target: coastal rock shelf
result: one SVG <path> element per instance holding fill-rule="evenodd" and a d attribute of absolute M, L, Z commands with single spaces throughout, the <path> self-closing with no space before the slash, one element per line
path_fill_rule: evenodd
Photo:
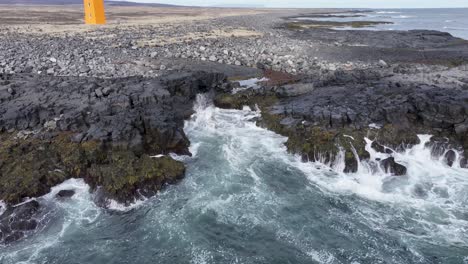
<path fill-rule="evenodd" d="M 44 77 L 17 75 L 2 75 L 0 81 L 0 112 L 2 117 L 0 121 L 0 199 L 11 205 L 19 203 L 28 197 L 37 197 L 48 193 L 52 187 L 70 178 L 82 177 L 95 191 L 99 186 L 100 202 L 105 207 L 108 198 L 123 203 L 129 203 L 140 197 L 152 195 L 167 183 L 174 183 L 183 177 L 185 170 L 184 164 L 171 158 L 168 154 L 190 155 L 188 148 L 190 144 L 183 130 L 184 120 L 191 116 L 193 102 L 197 93 L 206 92 L 217 87 L 226 86 L 224 74 L 195 72 L 177 74 L 155 79 L 137 77 L 120 79 L 96 79 L 68 77 Z M 8 241 L 16 237 L 12 235 L 4 238 Z M 16 229 L 24 229 L 21 223 Z M 15 229 L 15 224 L 9 230 Z"/>
<path fill-rule="evenodd" d="M 359 160 L 368 160 L 370 151 L 366 147 L 366 137 L 374 140 L 372 146 L 374 150 L 384 153 L 388 151 L 403 151 L 407 148 L 419 143 L 418 134 L 433 134 L 432 144 L 437 146 L 434 156 L 446 155 L 449 164 L 453 165 L 455 152 L 459 153 L 456 166 L 467 167 L 467 162 L 462 153 L 468 153 L 468 91 L 461 89 L 447 89 L 442 92 L 439 88 L 416 82 L 405 84 L 395 83 L 382 79 L 376 79 L 371 75 L 360 79 L 358 83 L 344 77 L 345 82 L 337 78 L 320 83 L 313 79 L 297 80 L 292 83 L 278 86 L 267 84 L 260 89 L 248 89 L 235 94 L 219 94 L 215 99 L 215 103 L 218 107 L 240 109 L 245 105 L 261 107 L 263 117 L 256 123 L 289 138 L 286 144 L 290 152 L 302 155 L 305 161 L 319 161 L 328 164 L 334 164 L 340 153 L 344 152 L 345 165 L 344 172 L 357 172 Z M 401 176 L 405 170 L 393 161 L 387 159 L 382 166 Z"/>
<path fill-rule="evenodd" d="M 190 155 L 188 148 L 190 144 L 183 130 L 183 123 L 192 113 L 192 104 L 196 94 L 210 90 L 226 82 L 223 74 L 196 72 L 197 73 L 181 73 L 156 79 L 138 77 L 119 79 L 96 79 L 67 77 L 1 76 L 0 103 L 1 156 L 0 199 L 10 203 L 17 203 L 26 197 L 35 197 L 47 193 L 50 187 L 70 177 L 85 177 L 92 187 L 103 186 L 106 193 L 121 202 L 131 201 L 137 188 L 145 186 L 153 186 L 149 182 L 156 183 L 155 191 L 167 182 L 173 182 L 182 176 L 184 171 L 183 165 L 169 157 L 151 158 L 150 155 L 165 155 L 172 153 L 183 155 Z"/>
<path fill-rule="evenodd" d="M 379 13 L 370 9 L 364 14 L 329 13 L 337 10 L 252 9 L 194 8 L 190 7 L 158 8 L 146 6 L 114 8 L 109 6 L 109 25 L 96 27 L 79 26 L 82 16 L 76 6 L 20 8 L 0 6 L 0 260 L 1 264 L 62 262 L 91 263 L 349 263 L 459 263 L 466 261 L 468 208 L 468 41 L 427 26 L 429 30 L 377 31 L 389 25 L 363 17 Z M 445 20 L 437 9 L 400 12 L 420 12 L 436 25 Z M 460 10 L 443 10 L 456 16 Z M 345 19 L 358 22 L 339 22 Z"/>
<path fill-rule="evenodd" d="M 71 178 L 83 178 L 95 193 L 95 202 L 105 208 L 111 200 L 126 204 L 153 195 L 166 184 L 178 182 L 185 174 L 185 165 L 168 154 L 191 155 L 188 149 L 190 144 L 183 129 L 184 122 L 193 114 L 193 106 L 197 93 L 212 93 L 217 107 L 241 109 L 246 105 L 263 110 L 257 124 L 287 137 L 286 146 L 290 152 L 301 155 L 304 162 L 319 161 L 332 167 L 343 162 L 342 172 L 353 173 L 358 172 L 360 162 L 368 162 L 373 151 L 384 157 L 374 161 L 383 171 L 396 176 L 406 175 L 407 168 L 396 161 L 393 154 L 420 143 L 419 134 L 433 134 L 431 144 L 435 157 L 442 156 L 448 166 L 467 167 L 465 155 L 468 151 L 468 95 L 467 90 L 457 88 L 447 89 L 441 94 L 440 89 L 416 82 L 396 83 L 375 72 L 352 72 L 329 74 L 325 79 L 312 76 L 299 77 L 278 72 L 266 71 L 264 79 L 253 88 L 236 89 L 239 83 L 227 80 L 227 76 L 253 75 L 256 71 L 233 66 L 213 67 L 198 65 L 207 71 L 174 72 L 162 78 L 133 77 L 114 79 L 20 75 L 1 75 L 0 92 L 1 107 L 0 162 L 0 199 L 10 205 L 17 204 L 29 197 L 38 197 L 49 192 L 50 188 Z M 10 225 L 10 214 L 26 207 L 22 206 L 14 210 L 9 207 L 3 217 L 3 241 L 9 242 L 20 238 L 37 225 L 33 217 L 40 206 L 33 206 L 18 224 Z"/>

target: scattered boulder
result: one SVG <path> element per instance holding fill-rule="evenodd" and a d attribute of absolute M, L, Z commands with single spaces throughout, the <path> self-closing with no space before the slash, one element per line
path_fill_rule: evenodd
<path fill-rule="evenodd" d="M 55 72 L 54 68 L 50 68 L 48 69 L 47 69 L 46 73 L 49 75 L 53 75 Z"/>
<path fill-rule="evenodd" d="M 113 90 L 113 89 L 109 87 L 106 87 L 102 89 L 102 93 L 104 96 L 108 96 Z"/>
<path fill-rule="evenodd" d="M 101 89 L 99 88 L 95 90 L 95 93 L 96 97 L 100 98 L 101 97 L 103 96 L 103 93 Z"/>
<path fill-rule="evenodd" d="M 379 60 L 378 64 L 380 64 L 378 65 L 384 68 L 386 68 L 390 66 L 383 60 Z"/>
<path fill-rule="evenodd" d="M 29 72 L 52 75 L 73 76 L 99 76 L 114 78 L 106 80 L 44 77 L 30 80 L 15 76 L 21 87 L 3 85 L 0 125 L 0 199 L 15 203 L 28 196 L 38 196 L 48 192 L 51 187 L 71 177 L 83 177 L 95 189 L 101 190 L 104 197 L 116 199 L 122 202 L 132 201 L 137 191 L 150 196 L 166 183 L 174 183 L 184 175 L 184 165 L 168 157 L 153 159 L 150 154 L 167 154 L 171 152 L 188 155 L 189 142 L 183 131 L 183 122 L 192 112 L 192 104 L 196 93 L 207 92 L 225 78 L 221 74 L 186 75 L 184 71 L 162 79 L 149 79 L 140 77 L 154 75 L 145 62 L 137 62 L 141 57 L 184 58 L 184 66 L 190 61 L 209 61 L 239 66 L 244 65 L 267 71 L 272 69 L 293 74 L 309 74 L 308 81 L 296 79 L 288 81 L 289 86 L 276 84 L 280 88 L 262 87 L 264 94 L 216 95 L 219 106 L 239 108 L 246 104 L 263 108 L 258 123 L 288 137 L 288 149 L 303 156 L 306 161 L 322 155 L 325 162 L 333 162 L 339 146 L 345 149 L 346 172 L 357 171 L 357 156 L 362 159 L 367 158 L 362 140 L 370 123 L 384 124 L 381 140 L 371 146 L 379 152 L 389 153 L 388 144 L 414 144 L 416 132 L 437 132 L 444 136 L 455 131 L 459 138 L 465 138 L 468 130 L 466 112 L 466 93 L 448 89 L 442 93 L 433 87 L 401 81 L 391 84 L 380 81 L 388 74 L 390 65 L 384 60 L 375 61 L 373 48 L 397 48 L 403 52 L 400 57 L 409 56 L 414 59 L 450 56 L 464 57 L 465 48 L 457 52 L 437 52 L 438 45 L 456 50 L 459 40 L 445 33 L 425 31 L 397 32 L 337 32 L 319 29 L 302 30 L 290 38 L 272 32 L 254 41 L 250 38 L 204 39 L 153 47 L 137 46 L 133 39 L 112 43 L 116 38 L 88 41 L 85 46 L 79 38 L 39 38 L 30 45 L 23 40 L 2 42 L 1 56 L 8 59 L 10 50 L 17 51 L 20 44 L 25 57 L 17 60 L 0 60 L 0 73 Z M 24 236 L 38 224 L 32 217 L 38 212 L 39 203 L 32 201 L 6 211 L 0 218 L 0 241 L 13 242 Z M 318 54 L 322 45 L 330 56 L 345 47 L 340 43 L 358 43 L 362 52 L 340 52 L 340 59 L 355 60 L 349 63 L 340 63 L 311 57 L 311 52 Z M 386 170 L 398 175 L 406 174 L 406 167 L 389 158 L 380 162 Z M 410 74 L 421 73 L 419 67 L 395 65 L 392 74 Z M 55 49 L 53 59 L 51 51 L 43 52 L 58 40 L 65 50 Z M 74 196 L 74 190 L 63 190 L 55 196 L 59 199 Z M 177 66 L 158 60 L 159 70 L 173 69 Z M 454 153 L 448 151 L 444 158 L 450 166 L 455 161 Z M 117 44 L 121 49 L 114 54 L 106 48 L 105 44 Z M 395 56 L 389 49 L 378 53 L 383 59 L 388 60 L 386 53 Z M 210 32 L 210 28 L 194 23 L 201 32 Z M 47 121 L 63 113 L 65 118 L 53 122 Z M 353 136 L 352 141 L 342 139 L 343 132 Z M 229 94 L 231 86 L 217 89 Z M 31 186 L 17 184 L 25 179 Z M 466 159 L 462 159 L 461 166 L 467 167 Z M 364 59 L 357 61 L 354 53 Z M 217 65 L 222 72 L 225 65 Z M 9 135 L 18 132 L 18 138 Z M 104 52 L 105 56 L 95 56 Z"/>

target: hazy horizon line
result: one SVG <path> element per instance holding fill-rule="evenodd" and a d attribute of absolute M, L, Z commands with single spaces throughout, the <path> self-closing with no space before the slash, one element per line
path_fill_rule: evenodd
<path fill-rule="evenodd" d="M 304 6 L 306 5 L 310 5 L 310 3 L 299 4 L 297 1 L 289 6 L 283 6 L 281 2 L 279 5 L 276 1 L 265 3 L 260 0 L 256 1 L 252 0 L 253 3 L 238 3 L 246 1 L 222 3 L 223 1 L 217 0 L 220 2 L 210 1 L 203 1 L 205 3 L 201 3 L 197 0 L 188 1 L 174 0 L 119 0 L 122 1 L 126 1 L 142 3 L 166 4 L 183 6 L 212 7 L 222 7 L 245 8 L 262 8 L 283 9 L 287 8 L 304 9 L 320 8 L 347 9 L 451 9 L 468 8 L 468 3 L 456 1 L 460 3 L 452 3 L 460 6 L 453 6 L 449 4 L 445 4 L 448 6 L 441 6 L 441 3 L 438 3 L 433 6 L 423 6 L 425 7 L 416 6 L 414 2 L 410 3 L 406 7 L 403 3 L 401 6 L 377 6 L 367 7 L 367 3 L 365 4 L 360 0 L 360 3 L 355 3 L 356 5 L 349 3 L 352 6 L 337 6 L 337 4 L 331 3 L 316 3 L 316 6 Z M 107 0 L 110 1 L 120 1 L 118 0 Z M 212 3 L 205 4 L 207 2 L 216 2 Z M 372 6 L 372 1 L 368 4 Z"/>

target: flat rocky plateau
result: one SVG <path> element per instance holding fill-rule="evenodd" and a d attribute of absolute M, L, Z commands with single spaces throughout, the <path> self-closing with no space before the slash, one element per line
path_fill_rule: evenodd
<path fill-rule="evenodd" d="M 245 105 L 260 108 L 262 113 L 256 124 L 288 137 L 287 150 L 303 157 L 304 162 L 318 161 L 332 164 L 341 152 L 345 158 L 345 172 L 356 172 L 359 159 L 370 158 L 365 139 L 373 139 L 372 149 L 388 154 L 388 158 L 375 163 L 396 176 L 404 175 L 407 169 L 393 160 L 392 153 L 418 143 L 418 134 L 431 134 L 434 156 L 443 156 L 449 166 L 467 166 L 468 136 L 468 41 L 437 31 L 381 31 L 333 30 L 322 24 L 298 23 L 293 17 L 306 13 L 322 16 L 337 10 L 259 10 L 189 8 L 111 7 L 109 25 L 95 27 L 81 26 L 80 7 L 57 7 L 57 16 L 53 16 L 42 7 L 27 7 L 19 13 L 18 7 L 0 7 L 0 42 L 0 201 L 7 203 L 0 218 L 0 243 L 11 243 L 32 233 L 40 223 L 35 216 L 42 208 L 39 200 L 31 199 L 48 193 L 52 187 L 70 178 L 83 178 L 92 188 L 97 204 L 106 207 L 110 198 L 126 205 L 140 198 L 153 195 L 165 185 L 175 183 L 184 177 L 185 164 L 172 158 L 170 154 L 189 155 L 190 143 L 183 130 L 184 121 L 193 114 L 193 104 L 198 93 L 210 93 L 217 107 L 239 109 Z M 233 88 L 239 88 L 239 80 L 266 77 L 259 86 L 233 93 Z M 57 200 L 73 196 L 73 190 L 66 190 L 58 195 Z"/>

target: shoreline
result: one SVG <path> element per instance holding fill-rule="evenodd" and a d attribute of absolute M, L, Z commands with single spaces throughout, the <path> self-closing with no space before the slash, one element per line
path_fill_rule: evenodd
<path fill-rule="evenodd" d="M 444 155 L 447 165 L 467 167 L 466 158 L 457 160 L 458 154 L 452 148 L 468 154 L 468 42 L 442 32 L 423 30 L 403 32 L 335 30 L 327 28 L 288 28 L 289 19 L 299 10 L 277 10 L 264 13 L 225 13 L 207 18 L 199 8 L 188 13 L 170 14 L 168 20 L 136 20 L 121 27 L 117 25 L 101 27 L 83 33 L 81 26 L 71 34 L 48 31 L 48 24 L 33 27 L 12 25 L 3 33 L 4 40 L 0 40 L 0 131 L 2 160 L 0 164 L 0 199 L 14 204 L 27 197 L 35 197 L 47 194 L 53 186 L 71 178 L 83 178 L 99 196 L 96 203 L 104 207 L 109 198 L 128 205 L 140 196 L 151 197 L 165 186 L 182 181 L 186 165 L 169 157 L 153 158 L 172 153 L 188 156 L 190 143 L 183 129 L 183 123 L 194 113 L 192 108 L 197 93 L 212 92 L 216 106 L 231 109 L 259 106 L 263 113 L 256 124 L 289 138 L 286 145 L 290 153 L 302 155 L 304 162 L 319 161 L 315 157 L 321 154 L 331 164 L 343 150 L 346 173 L 356 173 L 360 161 L 370 157 L 365 138 L 372 137 L 374 151 L 388 154 L 389 158 L 376 162 L 394 176 L 405 176 L 406 168 L 397 162 L 387 150 L 400 151 L 417 144 L 419 134 L 433 134 L 432 146 L 438 155 Z M 14 209 L 10 208 L 0 216 L 0 226 L 4 227 L 0 242 L 11 243 L 34 231 L 38 224 L 33 216 L 41 210 L 40 202 L 30 202 Z M 232 95 L 232 90 L 240 87 L 238 81 L 254 77 L 270 79 L 257 89 L 249 88 Z M 16 220 L 16 229 L 8 222 L 20 211 L 25 216 Z M 370 124 L 377 124 L 382 129 L 370 129 Z M 74 194 L 70 192 L 61 194 L 63 199 Z M 42 29 L 38 32 L 15 31 L 19 28 L 31 31 Z M 66 20 L 64 29 L 71 27 Z M 323 9 L 314 11 L 323 15 Z"/>

